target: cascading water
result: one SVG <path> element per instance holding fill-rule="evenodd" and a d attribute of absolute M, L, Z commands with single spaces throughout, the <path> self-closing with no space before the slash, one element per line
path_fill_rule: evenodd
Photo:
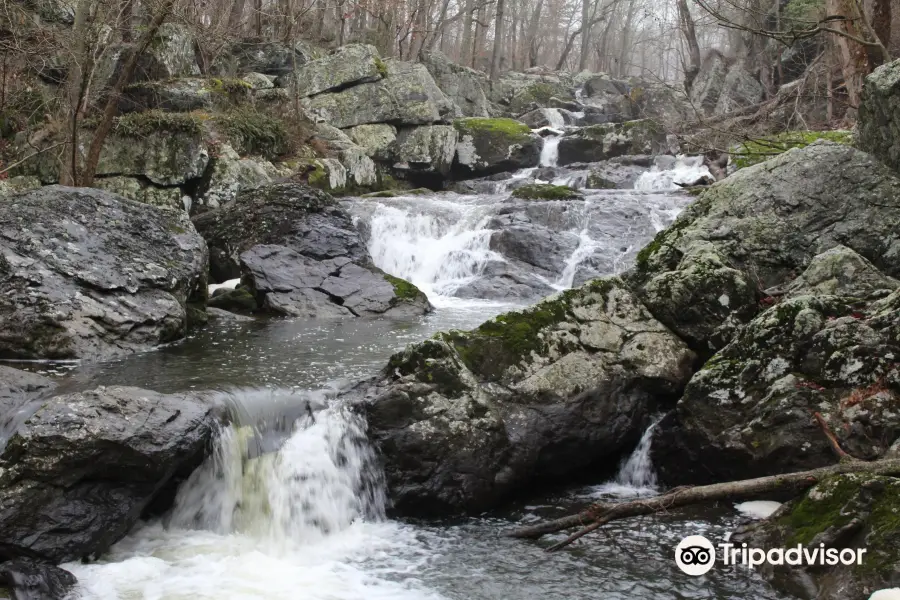
<path fill-rule="evenodd" d="M 556 167 L 558 163 L 559 147 L 565 125 L 565 119 L 560 110 L 554 108 L 542 109 L 547 118 L 551 132 L 544 140 L 540 160 L 540 166 L 545 167 Z"/>
<path fill-rule="evenodd" d="M 651 495 L 657 493 L 657 480 L 651 458 L 651 448 L 654 429 L 662 417 L 660 416 L 655 418 L 644 432 L 636 448 L 622 463 L 614 480 L 591 489 L 591 495 L 610 495 L 620 497 Z"/>
<path fill-rule="evenodd" d="M 635 189 L 645 191 L 655 191 L 676 190 L 680 188 L 677 184 L 692 184 L 705 178 L 713 179 L 711 173 L 703 163 L 703 156 L 690 157 L 678 156 L 673 163 L 662 166 L 657 164 L 649 171 L 641 175 L 635 185 Z"/>

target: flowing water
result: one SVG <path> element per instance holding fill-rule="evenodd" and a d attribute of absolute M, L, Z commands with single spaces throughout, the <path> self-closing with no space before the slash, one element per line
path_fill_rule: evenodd
<path fill-rule="evenodd" d="M 636 251 L 674 218 L 691 199 L 660 184 L 649 191 L 586 191 L 584 201 L 520 204 L 503 192 L 479 196 L 439 195 L 427 197 L 347 201 L 367 239 L 375 263 L 388 272 L 411 280 L 428 294 L 437 310 L 421 319 L 332 322 L 268 320 L 214 324 L 181 343 L 147 354 L 111 363 L 60 368 L 63 390 L 106 384 L 134 385 L 163 391 L 218 390 L 235 415 L 235 424 L 219 433 L 213 455 L 180 488 L 174 507 L 164 518 L 142 524 L 96 563 L 66 565 L 81 581 L 76 595 L 89 600 L 207 600 L 520 599 L 780 599 L 750 572 L 716 569 L 702 578 L 686 577 L 674 565 L 673 548 L 684 535 L 702 534 L 721 539 L 740 519 L 732 506 L 710 507 L 615 523 L 562 552 L 547 555 L 543 549 L 562 538 L 562 533 L 536 542 L 507 539 L 497 535 L 506 528 L 561 516 L 598 498 L 649 495 L 657 490 L 650 457 L 651 427 L 608 483 L 599 485 L 609 475 L 584 473 L 588 487 L 537 494 L 523 503 L 475 517 L 428 523 L 388 519 L 388 504 L 375 453 L 365 438 L 365 423 L 335 402 L 333 392 L 344 384 L 374 373 L 391 353 L 440 329 L 472 327 L 516 304 L 462 294 L 505 257 L 490 247 L 496 218 L 519 211 L 540 226 L 552 229 L 569 252 L 544 279 L 559 290 L 592 275 L 619 272 L 630 264 Z M 660 172 L 647 178 L 652 181 L 672 175 Z"/>

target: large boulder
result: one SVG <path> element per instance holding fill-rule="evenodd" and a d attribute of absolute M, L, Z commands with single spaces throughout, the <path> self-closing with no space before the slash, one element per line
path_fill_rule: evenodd
<path fill-rule="evenodd" d="M 843 245 L 816 256 L 804 274 L 789 285 L 785 298 L 753 319 L 691 379 L 673 417 L 658 428 L 658 467 L 667 480 L 675 483 L 744 478 L 809 469 L 834 463 L 834 456 L 823 433 L 812 416 L 815 411 L 823 415 L 845 450 L 862 459 L 882 457 L 900 436 L 900 415 L 893 409 L 900 398 L 900 367 L 895 357 L 900 356 L 900 282 L 879 273 L 871 263 Z"/>
<path fill-rule="evenodd" d="M 132 134 L 125 132 L 111 134 L 104 143 L 96 171 L 97 176 L 121 176 L 144 177 L 156 185 L 165 186 L 181 185 L 191 180 L 200 178 L 205 172 L 210 159 L 210 151 L 200 127 L 168 127 L 164 124 L 147 123 L 148 130 Z"/>
<path fill-rule="evenodd" d="M 374 266 L 349 214 L 327 193 L 302 184 L 285 183 L 266 186 L 239 193 L 235 200 L 220 208 L 195 217 L 194 222 L 209 244 L 211 257 L 211 274 L 218 282 L 241 277 L 256 301 L 258 308 L 276 314 L 301 317 L 404 316 L 426 313 L 432 309 L 424 295 L 413 285 L 384 273 Z"/>
<path fill-rule="evenodd" d="M 900 60 L 896 60 L 878 68 L 866 78 L 858 118 L 858 142 L 860 148 L 873 154 L 896 171 L 900 172 Z"/>
<path fill-rule="evenodd" d="M 666 148 L 666 135 L 657 122 L 649 119 L 637 120 L 584 127 L 567 133 L 559 142 L 558 165 L 567 165 L 580 162 L 597 162 L 624 155 L 657 154 L 664 153 Z"/>
<path fill-rule="evenodd" d="M 51 398 L 11 437 L 0 455 L 0 559 L 27 557 L 61 562 L 99 556 L 135 526 L 145 508 L 173 478 L 184 477 L 201 463 L 216 426 L 212 406 L 188 395 L 165 395 L 129 387 L 115 387 Z"/>
<path fill-rule="evenodd" d="M 133 79 L 137 81 L 151 81 L 166 80 L 183 77 L 192 77 L 200 75 L 200 70 L 196 60 L 194 37 L 188 26 L 171 23 L 164 23 L 159 29 L 152 41 L 138 58 L 135 68 Z M 120 60 L 124 60 L 124 53 Z M 116 68 L 123 68 L 122 64 Z"/>
<path fill-rule="evenodd" d="M 900 584 L 900 529 L 898 525 L 900 482 L 899 478 L 862 473 L 831 476 L 818 483 L 800 498 L 784 505 L 768 519 L 751 523 L 738 529 L 729 540 L 739 548 L 742 544 L 761 549 L 794 548 L 799 544 L 812 551 L 822 547 L 841 551 L 865 549 L 860 561 L 825 567 L 818 565 L 772 565 L 767 562 L 758 567 L 758 572 L 776 588 L 799 598 L 821 600 L 862 600 L 891 597 L 891 591 L 885 595 L 873 594 L 874 590 L 896 589 Z"/>
<path fill-rule="evenodd" d="M 364 263 L 369 258 L 349 215 L 328 193 L 302 184 L 282 183 L 241 191 L 234 200 L 219 208 L 194 217 L 194 224 L 209 246 L 210 252 L 210 274 L 214 280 L 221 282 L 241 277 L 240 255 L 254 246 L 265 244 L 281 245 L 317 260 L 346 258 L 353 262 Z"/>
<path fill-rule="evenodd" d="M 299 97 L 304 98 L 325 92 L 338 91 L 358 84 L 378 81 L 387 75 L 387 67 L 380 57 L 376 48 L 366 44 L 351 44 L 339 48 L 325 57 L 306 63 L 287 75 L 280 77 L 277 82 L 278 86 L 289 89 Z"/>
<path fill-rule="evenodd" d="M 738 325 L 747 321 L 770 301 L 767 289 L 788 283 L 807 267 L 814 256 L 838 245 L 848 246 L 892 278 L 900 275 L 900 179 L 869 155 L 847 146 L 820 141 L 801 149 L 792 149 L 764 163 L 746 168 L 712 186 L 667 229 L 638 254 L 636 267 L 627 277 L 651 312 L 700 353 L 708 355 L 726 345 Z"/>
<path fill-rule="evenodd" d="M 224 109 L 251 102 L 252 85 L 240 79 L 222 79 L 180 78 L 161 81 L 139 82 L 126 87 L 119 101 L 119 110 L 123 113 L 150 110 L 159 110 L 179 112 L 188 112 L 198 110 L 212 110 L 216 108 Z"/>
<path fill-rule="evenodd" d="M 394 168 L 412 172 L 422 172 L 446 175 L 450 173 L 456 152 L 458 137 L 458 131 L 452 126 L 440 125 L 400 129 L 397 137 L 391 148 L 391 154 Z"/>
<path fill-rule="evenodd" d="M 359 265 L 345 258 L 322 261 L 310 258 L 283 246 L 271 245 L 258 245 L 241 254 L 242 279 L 255 296 L 259 305 L 268 312 L 293 317 L 316 318 L 367 317 L 377 316 L 402 317 L 418 316 L 430 312 L 431 308 L 426 296 L 409 282 L 388 275 L 371 265 Z"/>
<path fill-rule="evenodd" d="M 12 201 L 0 202 L 0 290 L 0 358 L 39 358 L 100 360 L 149 349 L 181 338 L 188 328 L 187 303 L 205 300 L 208 262 L 207 247 L 183 211 L 165 210 L 121 198 L 101 190 L 52 186 L 15 196 Z"/>
<path fill-rule="evenodd" d="M 239 192 L 267 185 L 282 174 L 271 162 L 262 158 L 243 158 L 226 142 L 219 146 L 208 171 L 208 179 L 196 195 L 196 201 L 191 209 L 195 213 L 217 208 L 235 199 Z"/>
<path fill-rule="evenodd" d="M 764 96 L 764 89 L 760 83 L 738 63 L 731 64 L 721 53 L 712 50 L 703 61 L 699 72 L 691 87 L 690 100 L 692 105 L 709 115 L 719 115 L 760 102 Z"/>
<path fill-rule="evenodd" d="M 357 144 L 343 131 L 324 123 L 318 123 L 316 127 L 316 136 L 328 149 L 330 154 L 337 157 L 346 172 L 343 184 L 338 187 L 331 185 L 327 186 L 329 190 L 341 191 L 341 188 L 348 187 L 353 190 L 363 190 L 377 184 L 378 176 L 375 164 L 370 156 L 369 150 Z"/>
<path fill-rule="evenodd" d="M 389 154 L 390 147 L 397 138 L 398 133 L 397 128 L 392 125 L 385 123 L 361 125 L 347 129 L 345 132 L 350 139 L 364 150 L 367 156 L 378 159 L 385 159 Z"/>
<path fill-rule="evenodd" d="M 305 108 L 313 115 L 338 128 L 347 128 L 370 123 L 389 123 L 397 125 L 419 125 L 435 123 L 456 116 L 458 109 L 440 90 L 424 66 L 420 64 L 391 60 L 384 61 L 386 77 L 379 81 L 357 85 L 336 93 L 323 93 L 303 101 Z"/>
<path fill-rule="evenodd" d="M 91 187 L 104 190 L 131 200 L 164 208 L 179 210 L 185 210 L 189 208 L 185 203 L 185 198 L 190 202 L 190 197 L 184 195 L 179 187 L 160 187 L 147 183 L 143 178 L 128 176 L 109 176 L 95 179 Z"/>
<path fill-rule="evenodd" d="M 540 137 L 532 133 L 529 127 L 523 123 L 510 119 L 499 118 L 493 119 L 468 118 L 455 120 L 453 124 L 458 133 L 455 168 L 462 177 L 475 177 L 539 165 L 541 151 L 543 143 Z"/>
<path fill-rule="evenodd" d="M 285 43 L 270 40 L 249 38 L 238 41 L 226 48 L 215 57 L 211 70 L 217 75 L 232 76 L 239 73 L 255 72 L 266 75 L 277 76 L 288 74 L 295 68 L 322 57 L 326 53 L 304 41 Z"/>
<path fill-rule="evenodd" d="M 443 514 L 460 511 L 477 513 L 506 499 L 512 491 L 549 480 L 559 479 L 605 462 L 610 468 L 637 439 L 657 401 L 676 397 L 689 377 L 693 355 L 684 344 L 650 316 L 621 281 L 613 277 L 570 290 L 523 311 L 504 314 L 469 332 L 445 332 L 394 355 L 381 375 L 356 389 L 368 418 L 369 433 L 382 452 L 389 491 L 397 511 L 406 514 Z"/>
<path fill-rule="evenodd" d="M 464 117 L 490 117 L 490 106 L 484 90 L 489 88 L 489 82 L 487 76 L 482 72 L 453 63 L 441 52 L 425 53 L 422 58 L 422 62 L 431 74 L 438 86 L 450 100 L 460 108 Z"/>

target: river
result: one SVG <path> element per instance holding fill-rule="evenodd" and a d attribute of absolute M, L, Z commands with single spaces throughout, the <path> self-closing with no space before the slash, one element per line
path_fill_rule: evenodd
<path fill-rule="evenodd" d="M 264 599 L 268 600 L 457 599 L 782 599 L 750 571 L 716 569 L 700 579 L 684 575 L 675 567 L 673 548 L 684 535 L 698 534 L 721 540 L 740 520 L 730 504 L 613 523 L 566 550 L 549 555 L 543 550 L 562 536 L 550 536 L 536 543 L 500 537 L 503 529 L 565 514 L 597 498 L 654 493 L 656 484 L 649 458 L 649 435 L 617 471 L 584 473 L 584 484 L 563 490 L 536 491 L 534 496 L 502 510 L 474 517 L 422 522 L 391 519 L 374 452 L 365 440 L 364 425 L 333 400 L 333 391 L 382 367 L 390 354 L 441 329 L 469 328 L 522 303 L 515 298 L 478 298 L 478 281 L 502 258 L 491 247 L 491 220 L 514 209 L 549 228 L 569 254 L 555 273 L 537 273 L 549 288 L 562 290 L 599 274 L 617 273 L 631 265 L 638 250 L 673 219 L 692 198 L 670 189 L 679 172 L 697 172 L 699 163 L 689 162 L 641 177 L 634 190 L 586 190 L 584 200 L 515 204 L 501 181 L 491 193 L 345 201 L 368 238 L 373 261 L 388 272 L 409 279 L 427 293 L 436 311 L 411 321 L 373 320 L 329 321 L 273 320 L 215 323 L 178 344 L 111 363 L 55 366 L 63 391 L 105 384 L 135 385 L 164 392 L 219 390 L 250 423 L 267 415 L 284 414 L 309 400 L 326 407 L 312 417 L 303 413 L 276 445 L 261 454 L 247 428 L 230 428 L 220 434 L 213 457 L 181 487 L 174 509 L 162 519 L 143 523 L 94 564 L 65 564 L 79 579 L 78 597 L 97 600 Z M 585 172 L 561 175 L 568 181 L 584 180 Z M 534 169 L 513 178 L 534 178 Z"/>

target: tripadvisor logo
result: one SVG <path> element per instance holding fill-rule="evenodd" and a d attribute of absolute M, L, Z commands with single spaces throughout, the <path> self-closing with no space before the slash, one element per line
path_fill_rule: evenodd
<path fill-rule="evenodd" d="M 816 547 L 806 547 L 801 544 L 790 548 L 775 548 L 767 550 L 750 547 L 745 543 L 739 546 L 731 543 L 719 543 L 718 553 L 722 563 L 727 567 L 740 564 L 752 568 L 765 564 L 775 565 L 810 566 L 861 565 L 866 549 L 838 548 L 826 548 L 823 543 Z M 695 535 L 684 538 L 675 548 L 675 563 L 685 574 L 699 576 L 708 572 L 715 565 L 717 552 L 712 543 L 704 536 Z"/>

